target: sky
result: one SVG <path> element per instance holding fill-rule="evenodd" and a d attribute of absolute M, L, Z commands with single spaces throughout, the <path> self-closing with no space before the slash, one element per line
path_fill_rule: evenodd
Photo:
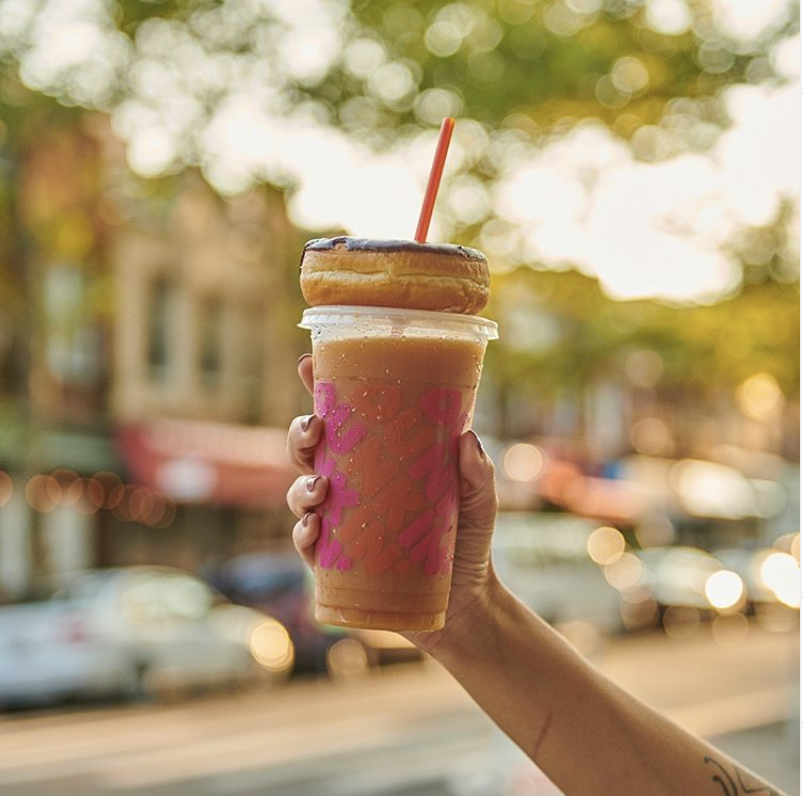
<path fill-rule="evenodd" d="M 798 204 L 800 165 L 799 67 L 801 39 L 797 36 L 778 41 L 768 56 L 786 82 L 731 86 L 721 96 L 732 124 L 719 136 L 682 104 L 669 109 L 660 125 L 643 127 L 629 144 L 598 123 L 587 121 L 537 147 L 521 145 L 461 114 L 460 98 L 436 88 L 418 99 L 419 118 L 459 117 L 430 234 L 431 240 L 448 240 L 456 225 L 483 221 L 480 244 L 498 271 L 522 262 L 557 268 L 575 267 L 598 278 L 607 294 L 619 300 L 653 297 L 678 302 L 717 300 L 738 288 L 743 270 L 728 245 L 742 227 L 771 224 L 785 200 Z M 412 238 L 437 134 L 435 127 L 404 138 L 380 153 L 323 121 L 315 106 L 289 107 L 282 79 L 314 83 L 339 57 L 356 76 L 369 76 L 369 91 L 386 100 L 409 90 L 411 77 L 374 41 L 358 39 L 343 49 L 351 24 L 347 4 L 338 0 L 231 0 L 198 20 L 196 34 L 221 43 L 261 5 L 280 22 L 250 57 L 211 53 L 180 27 L 158 19 L 141 27 L 132 59 L 131 44 L 113 28 L 107 0 L 47 0 L 21 57 L 23 81 L 43 91 L 65 78 L 81 101 L 103 107 L 115 75 L 126 69 L 136 96 L 113 107 L 114 129 L 126 143 L 129 165 L 139 174 L 153 177 L 173 168 L 191 129 L 195 158 L 210 183 L 223 194 L 237 194 L 261 179 L 292 187 L 288 205 L 291 220 L 310 231 L 341 229 L 356 236 Z M 711 0 L 720 31 L 745 43 L 772 29 L 784 13 L 787 0 Z M 647 22 L 664 33 L 682 33 L 692 22 L 685 0 L 647 0 Z M 0 0 L 0 51 L 18 43 L 34 7 L 28 0 Z M 434 48 L 454 46 L 449 37 L 461 37 L 460 3 L 427 32 Z M 500 180 L 491 187 L 463 171 L 492 147 L 498 156 Z M 611 81 L 640 81 L 639 66 L 624 58 L 612 67 Z M 200 130 L 204 97 L 225 89 L 226 98 Z M 797 249 L 797 223 L 788 230 Z"/>

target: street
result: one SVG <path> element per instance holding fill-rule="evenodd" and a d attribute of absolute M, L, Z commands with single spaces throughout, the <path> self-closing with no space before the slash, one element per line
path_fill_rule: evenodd
<path fill-rule="evenodd" d="M 214 696 L 171 705 L 102 706 L 6 715 L 0 722 L 0 790 L 6 796 L 103 796 L 122 793 L 132 796 L 216 794 L 283 796 L 403 794 L 440 795 L 514 793 L 556 793 L 552 790 L 515 790 L 509 781 L 529 766 L 446 673 L 430 661 L 383 669 L 353 682 L 298 680 L 276 690 Z M 797 704 L 798 634 L 792 632 L 772 634 L 753 625 L 747 639 L 737 647 L 718 646 L 704 625 L 692 638 L 671 639 L 658 635 L 614 639 L 595 655 L 595 662 L 622 686 L 665 711 L 689 729 L 706 736 L 792 794 L 798 792 L 798 750 L 796 717 L 789 715 Z"/>

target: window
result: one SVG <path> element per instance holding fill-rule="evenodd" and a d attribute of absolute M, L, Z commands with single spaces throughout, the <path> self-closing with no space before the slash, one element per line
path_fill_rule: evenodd
<path fill-rule="evenodd" d="M 0 310 L 0 394 L 12 394 L 21 387 L 23 381 L 18 375 L 18 369 L 15 354 L 15 329 L 11 314 Z"/>
<path fill-rule="evenodd" d="M 201 301 L 199 325 L 200 329 L 199 349 L 199 367 L 202 383 L 209 387 L 215 388 L 220 384 L 222 365 L 222 331 L 223 305 L 221 300 L 216 298 L 208 298 Z"/>
<path fill-rule="evenodd" d="M 89 297 L 91 287 L 89 275 L 79 267 L 59 264 L 49 266 L 45 271 L 43 289 L 46 337 L 46 357 L 50 373 L 61 383 L 89 387 L 99 383 L 103 368 L 100 330 L 97 319 L 92 312 Z"/>
<path fill-rule="evenodd" d="M 208 587 L 196 579 L 180 574 L 170 574 L 160 577 L 159 589 L 160 601 L 165 615 L 171 619 L 188 620 L 201 620 L 207 615 L 213 603 L 213 596 Z"/>
<path fill-rule="evenodd" d="M 242 344 L 244 348 L 243 356 L 244 368 L 243 377 L 245 385 L 244 419 L 249 422 L 260 422 L 263 418 L 264 390 L 263 381 L 264 373 L 265 337 L 265 325 L 263 312 L 261 308 L 244 308 L 243 314 L 244 324 Z"/>
<path fill-rule="evenodd" d="M 150 377 L 157 381 L 163 381 L 167 373 L 169 362 L 169 340 L 170 326 L 169 322 L 173 301 L 173 286 L 165 276 L 159 276 L 151 283 L 147 301 L 148 327 L 147 354 L 147 366 Z"/>
<path fill-rule="evenodd" d="M 203 619 L 212 607 L 214 595 L 206 585 L 194 578 L 178 573 L 165 574 L 153 572 L 136 575 L 124 591 L 121 598 L 121 607 L 128 621 L 137 624 L 162 621 L 195 621 Z"/>

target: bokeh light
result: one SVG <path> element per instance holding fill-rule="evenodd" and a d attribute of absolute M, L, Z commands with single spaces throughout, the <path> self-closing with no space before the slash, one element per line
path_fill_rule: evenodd
<path fill-rule="evenodd" d="M 645 7 L 645 18 L 648 25 L 657 32 L 673 36 L 681 35 L 689 29 L 692 19 L 689 7 L 684 0 L 648 0 Z"/>
<path fill-rule="evenodd" d="M 611 72 L 613 85 L 619 91 L 625 94 L 633 94 L 642 92 L 647 86 L 650 78 L 649 73 L 642 61 L 638 58 L 633 56 L 626 56 L 617 60 L 612 67 Z"/>
<path fill-rule="evenodd" d="M 349 638 L 342 638 L 337 641 L 327 650 L 326 659 L 327 669 L 331 676 L 337 679 L 348 679 L 362 675 L 367 671 L 369 664 L 366 648 L 357 639 Z"/>
<path fill-rule="evenodd" d="M 162 529 L 168 528 L 172 525 L 176 518 L 177 508 L 175 501 L 163 497 L 164 502 L 162 516 L 154 523 L 155 527 Z"/>
<path fill-rule="evenodd" d="M 594 562 L 600 565 L 612 564 L 625 553 L 625 539 L 621 532 L 616 528 L 604 526 L 598 528 L 591 533 L 587 541 L 587 550 L 590 557 Z"/>
<path fill-rule="evenodd" d="M 658 516 L 645 518 L 635 529 L 635 534 L 637 541 L 641 547 L 646 548 L 671 544 L 675 538 L 676 532 L 672 522 L 666 517 Z"/>
<path fill-rule="evenodd" d="M 745 591 L 743 581 L 737 573 L 727 570 L 721 570 L 712 574 L 707 578 L 704 589 L 707 598 L 714 608 L 720 610 L 734 608 L 742 601 Z"/>
<path fill-rule="evenodd" d="M 61 491 L 57 481 L 51 477 L 39 474 L 29 479 L 25 486 L 25 496 L 26 500 L 33 510 L 40 512 L 50 512 L 57 506 L 61 495 Z"/>
<path fill-rule="evenodd" d="M 84 495 L 84 480 L 77 475 L 67 480 L 60 480 L 61 486 L 61 504 L 65 506 L 72 507 L 77 506 Z M 58 477 L 54 475 L 54 480 L 58 480 Z"/>
<path fill-rule="evenodd" d="M 675 482 L 677 492 L 685 510 L 695 516 L 714 517 L 726 519 L 739 519 L 754 514 L 756 506 L 754 492 L 748 480 L 736 469 L 715 463 L 699 460 L 683 460 L 673 465 L 671 476 Z"/>
<path fill-rule="evenodd" d="M 761 3 L 756 3 L 751 0 L 714 0 L 712 4 L 715 18 L 722 33 L 730 37 L 747 41 L 755 40 L 762 36 L 770 28 L 777 26 L 787 6 L 787 0 L 765 0 Z"/>
<path fill-rule="evenodd" d="M 780 404 L 782 396 L 777 382 L 772 376 L 766 373 L 761 373 L 751 376 L 738 387 L 736 394 L 737 403 L 741 411 L 747 416 L 761 421 L 769 419 Z"/>
<path fill-rule="evenodd" d="M 89 504 L 97 510 L 103 507 L 107 497 L 106 490 L 102 481 L 97 475 L 87 480 L 85 487 L 86 498 Z"/>
<path fill-rule="evenodd" d="M 155 502 L 154 490 L 144 487 L 138 487 L 133 489 L 128 498 L 128 509 L 132 519 L 134 521 L 146 524 L 149 517 L 154 510 L 156 501 Z"/>
<path fill-rule="evenodd" d="M 633 425 L 630 434 L 631 444 L 636 452 L 650 456 L 666 456 L 672 453 L 673 443 L 670 430 L 665 422 L 657 418 L 642 418 Z"/>
<path fill-rule="evenodd" d="M 801 598 L 801 574 L 798 561 L 791 555 L 779 552 L 768 555 L 761 566 L 761 577 L 766 586 L 771 589 L 779 601 L 790 607 L 799 607 Z"/>
<path fill-rule="evenodd" d="M 526 443 L 515 443 L 505 450 L 502 457 L 503 469 L 506 475 L 513 480 L 523 482 L 530 482 L 538 478 L 545 466 L 545 458 L 541 449 L 534 445 Z"/>
<path fill-rule="evenodd" d="M 108 491 L 104 504 L 104 508 L 112 510 L 116 509 L 122 502 L 125 498 L 126 494 L 126 486 L 122 483 L 115 483 L 117 484 L 112 484 Z"/>
<path fill-rule="evenodd" d="M 290 637 L 284 626 L 275 620 L 269 619 L 258 624 L 251 632 L 249 640 L 249 646 L 254 659 L 264 668 L 272 672 L 284 672 L 289 670 L 292 666 L 294 658 L 294 647 Z"/>
<path fill-rule="evenodd" d="M 604 576 L 609 584 L 613 587 L 619 590 L 624 590 L 629 589 L 639 584 L 643 576 L 643 566 L 641 561 L 632 553 L 624 552 L 613 561 L 604 566 Z"/>

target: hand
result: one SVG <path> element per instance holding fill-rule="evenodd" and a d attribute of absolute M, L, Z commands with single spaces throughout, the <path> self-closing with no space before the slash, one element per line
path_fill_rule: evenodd
<path fill-rule="evenodd" d="M 459 515 L 453 565 L 453 575 L 445 629 L 432 632 L 412 632 L 403 634 L 425 651 L 431 651 L 445 633 L 458 631 L 459 618 L 471 613 L 468 609 L 478 601 L 484 599 L 494 579 L 491 557 L 491 541 L 498 505 L 494 479 L 494 466 L 484 451 L 477 435 L 472 431 L 466 431 L 459 441 L 459 472 L 460 480 Z M 302 474 L 289 489 L 287 499 L 289 507 L 300 520 L 294 527 L 292 535 L 294 545 L 305 562 L 312 568 L 314 564 L 314 546 L 320 530 L 320 520 L 313 510 L 326 498 L 328 483 L 324 476 L 315 476 L 313 468 L 314 451 L 323 431 L 323 420 L 314 415 L 296 417 L 290 426 L 288 436 L 288 451 L 292 461 Z M 299 362 L 299 375 L 308 391 L 313 394 L 312 357 L 306 354 Z"/>

